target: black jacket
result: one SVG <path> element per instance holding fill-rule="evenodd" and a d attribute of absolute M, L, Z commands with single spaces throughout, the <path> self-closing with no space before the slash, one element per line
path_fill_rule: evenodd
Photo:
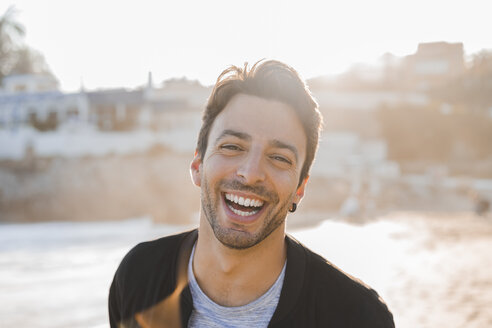
<path fill-rule="evenodd" d="M 187 266 L 192 246 L 197 236 L 197 230 L 163 238 L 153 241 L 139 244 L 128 253 L 120 264 L 110 288 L 109 301 L 109 313 L 111 327 L 186 327 L 193 308 L 191 294 L 187 285 Z M 287 235 L 287 265 L 284 283 L 278 305 L 268 327 L 362 327 L 366 328 L 385 327 L 394 327 L 393 318 L 387 307 L 376 292 L 343 272 Z"/>

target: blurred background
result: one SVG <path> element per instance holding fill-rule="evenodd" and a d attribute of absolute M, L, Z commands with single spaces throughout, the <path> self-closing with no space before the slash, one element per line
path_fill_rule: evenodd
<path fill-rule="evenodd" d="M 172 3 L 149 1 L 86 1 L 82 2 L 18 0 L 0 3 L 0 327 L 107 327 L 106 299 L 113 274 L 125 253 L 137 243 L 197 226 L 200 190 L 192 185 L 189 173 L 204 104 L 219 73 L 229 65 L 269 58 L 281 60 L 296 68 L 308 84 L 324 116 L 325 126 L 305 197 L 297 213 L 288 217 L 288 232 L 338 266 L 375 288 L 392 310 L 397 327 L 492 327 L 492 274 L 492 46 L 489 1 L 358 1 L 247 1 L 185 1 Z"/>

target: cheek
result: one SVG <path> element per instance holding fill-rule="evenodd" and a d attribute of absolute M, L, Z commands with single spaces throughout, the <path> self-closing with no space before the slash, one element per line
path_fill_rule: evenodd
<path fill-rule="evenodd" d="M 209 156 L 206 161 L 204 167 L 208 176 L 222 176 L 231 172 L 235 172 L 238 165 L 238 159 L 234 158 L 230 158 L 216 154 L 212 154 L 214 155 Z"/>
<path fill-rule="evenodd" d="M 274 177 L 274 181 L 276 181 L 275 186 L 276 189 L 279 194 L 279 196 L 288 197 L 295 195 L 297 188 L 298 182 L 298 178 L 297 174 L 289 172 L 285 172 L 282 174 L 277 174 L 275 178 Z"/>
<path fill-rule="evenodd" d="M 223 162 L 210 160 L 203 167 L 201 174 L 201 180 L 202 184 L 208 184 L 208 189 L 214 189 L 216 185 L 220 183 L 220 181 L 226 179 L 226 177 L 230 176 L 230 166 L 224 165 Z"/>

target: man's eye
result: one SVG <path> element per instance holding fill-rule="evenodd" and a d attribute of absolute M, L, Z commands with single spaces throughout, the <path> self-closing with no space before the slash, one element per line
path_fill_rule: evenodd
<path fill-rule="evenodd" d="M 225 144 L 227 145 L 222 145 L 221 148 L 222 149 L 234 151 L 238 151 L 242 149 L 239 146 L 231 144 Z"/>
<path fill-rule="evenodd" d="M 277 161 L 291 165 L 293 163 L 290 160 L 282 156 L 275 155 L 271 157 L 273 158 L 272 159 L 276 160 Z"/>

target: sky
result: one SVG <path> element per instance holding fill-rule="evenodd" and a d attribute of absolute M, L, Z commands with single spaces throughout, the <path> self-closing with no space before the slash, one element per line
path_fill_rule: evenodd
<path fill-rule="evenodd" d="M 133 88 L 146 83 L 150 71 L 156 84 L 173 77 L 197 78 L 203 85 L 211 85 L 223 69 L 230 65 L 242 65 L 246 62 L 253 63 L 262 58 L 279 59 L 294 67 L 305 78 L 342 73 L 355 63 L 376 63 L 382 54 L 389 52 L 400 57 L 415 53 L 418 43 L 439 41 L 463 42 L 467 57 L 483 49 L 492 49 L 492 20 L 490 16 L 492 4 L 489 0 L 423 0 L 403 1 L 399 0 L 279 1 L 256 0 L 242 1 L 229 0 L 167 1 L 144 0 L 134 1 L 96 0 L 73 1 L 61 0 L 2 0 L 0 7 L 1 14 L 12 4 L 18 9 L 17 19 L 26 27 L 25 42 L 43 54 L 49 66 L 65 91 L 76 91 L 83 84 L 87 90 L 118 87 Z"/>

